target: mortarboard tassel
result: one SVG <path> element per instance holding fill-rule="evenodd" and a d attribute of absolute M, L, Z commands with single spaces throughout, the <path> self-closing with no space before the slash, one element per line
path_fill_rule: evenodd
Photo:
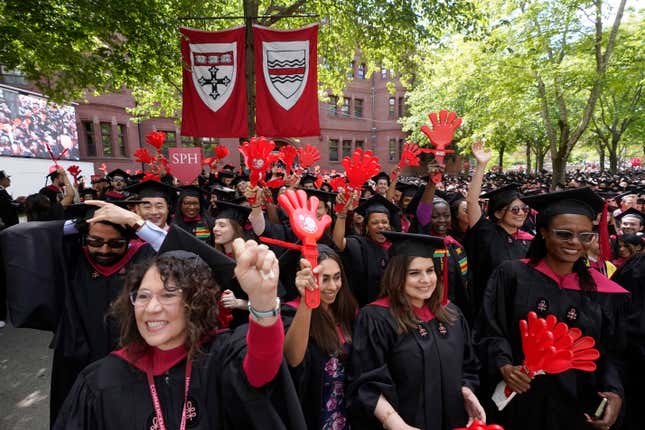
<path fill-rule="evenodd" d="M 609 239 L 608 224 L 608 204 L 605 200 L 599 223 L 599 236 L 600 258 L 602 259 L 602 263 L 611 259 L 611 248 Z"/>
<path fill-rule="evenodd" d="M 448 303 L 448 289 L 449 285 L 448 276 L 448 257 L 449 251 L 447 246 L 446 246 L 444 255 L 442 259 L 443 270 L 442 274 L 443 290 L 443 295 L 441 304 L 445 307 Z"/>

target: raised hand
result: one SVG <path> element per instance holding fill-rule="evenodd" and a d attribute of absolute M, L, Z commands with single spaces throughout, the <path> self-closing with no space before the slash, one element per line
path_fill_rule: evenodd
<path fill-rule="evenodd" d="M 99 200 L 87 200 L 83 203 L 87 205 L 97 206 L 98 208 L 91 219 L 87 220 L 88 223 L 92 223 L 101 221 L 105 221 L 126 226 L 134 226 L 142 218 L 135 213 L 111 203 Z"/>
<path fill-rule="evenodd" d="M 288 190 L 279 197 L 279 203 L 289 215 L 290 223 L 293 230 L 296 235 L 305 245 L 315 243 L 322 235 L 324 231 L 331 222 L 331 218 L 325 214 L 321 219 L 317 219 L 316 214 L 319 202 L 319 198 L 312 196 L 308 201 L 306 192 L 302 190 Z"/>
<path fill-rule="evenodd" d="M 491 152 L 485 149 L 483 143 L 480 141 L 475 141 L 471 147 L 473 156 L 477 160 L 478 164 L 482 164 L 484 165 L 490 161 L 491 157 Z"/>
<path fill-rule="evenodd" d="M 282 146 L 279 151 L 280 153 L 280 160 L 285 164 L 286 168 L 286 174 L 291 175 L 293 168 L 293 164 L 297 155 L 298 155 L 298 151 L 295 146 L 289 145 Z"/>
<path fill-rule="evenodd" d="M 344 157 L 342 163 L 345 170 L 346 176 L 350 186 L 358 189 L 369 179 L 377 174 L 380 170 L 379 159 L 375 156 L 369 150 L 364 152 L 359 148 L 357 148 L 352 155 L 352 157 Z"/>
<path fill-rule="evenodd" d="M 416 143 L 410 142 L 406 142 L 403 147 L 399 164 L 398 163 L 399 168 L 406 166 L 419 166 L 419 157 L 422 152 L 424 152 Z"/>
<path fill-rule="evenodd" d="M 436 112 L 430 112 L 429 117 L 433 127 L 431 130 L 427 125 L 422 125 L 421 130 L 430 140 L 438 150 L 443 150 L 449 145 L 453 138 L 455 130 L 461 125 L 462 119 L 458 117 L 454 111 L 449 113 L 445 110 L 441 110 L 438 119 Z"/>
<path fill-rule="evenodd" d="M 233 243 L 233 249 L 237 265 L 234 270 L 235 275 L 242 289 L 246 292 L 253 307 L 259 311 L 267 311 L 275 308 L 278 281 L 279 277 L 279 267 L 278 260 L 273 252 L 265 245 L 258 245 L 254 240 L 245 241 L 240 238 L 236 238 Z"/>
<path fill-rule="evenodd" d="M 301 270 L 296 273 L 295 285 L 302 298 L 306 296 L 306 290 L 313 291 L 318 288 L 315 276 L 318 272 L 319 268 L 317 267 L 313 269 L 310 262 L 305 259 L 300 259 L 300 266 Z"/>

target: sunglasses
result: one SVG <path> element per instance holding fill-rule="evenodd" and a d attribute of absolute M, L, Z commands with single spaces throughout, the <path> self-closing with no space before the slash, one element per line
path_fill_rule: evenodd
<path fill-rule="evenodd" d="M 103 240 L 105 239 L 90 236 L 86 236 L 85 242 L 88 246 L 92 247 L 99 248 L 107 244 L 109 248 L 118 249 L 126 246 L 130 242 L 126 239 L 115 239 Z"/>
<path fill-rule="evenodd" d="M 574 237 L 577 237 L 580 242 L 584 244 L 587 244 L 593 241 L 593 239 L 597 237 L 599 233 L 591 232 L 585 232 L 575 233 L 571 231 L 567 230 L 559 229 L 552 229 L 554 236 L 560 240 L 567 241 L 572 241 Z"/>
<path fill-rule="evenodd" d="M 508 208 L 508 212 L 509 211 L 514 214 L 517 215 L 522 211 L 524 213 L 529 213 L 530 209 L 531 208 L 527 205 L 523 205 L 525 206 L 513 206 Z"/>

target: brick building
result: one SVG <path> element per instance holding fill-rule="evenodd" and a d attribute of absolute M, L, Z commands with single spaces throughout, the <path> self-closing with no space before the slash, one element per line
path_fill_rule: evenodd
<path fill-rule="evenodd" d="M 329 102 L 319 102 L 321 136 L 282 140 L 300 145 L 312 144 L 318 147 L 321 154 L 320 165 L 322 169 L 343 170 L 341 161 L 344 156 L 351 154 L 356 147 L 372 150 L 379 158 L 383 167 L 389 170 L 398 162 L 402 145 L 406 136 L 397 121 L 405 113 L 404 90 L 397 79 L 393 95 L 388 91 L 387 84 L 391 79 L 391 72 L 384 69 L 368 74 L 364 63 L 352 62 L 352 80 L 346 89 L 341 102 L 337 105 L 338 98 L 333 96 Z M 117 168 L 137 170 L 142 167 L 132 159 L 132 154 L 143 145 L 145 135 L 152 131 L 164 131 L 167 135 L 167 146 L 193 146 L 193 138 L 181 138 L 180 128 L 174 118 L 155 118 L 135 123 L 126 109 L 134 107 L 135 102 L 129 91 L 99 96 L 89 96 L 87 101 L 75 105 L 81 161 L 94 162 L 96 172 L 104 162 L 109 170 Z M 231 152 L 225 162 L 236 166 L 240 164 L 237 139 L 210 139 L 227 146 Z M 29 87 L 27 83 L 13 80 L 14 85 Z"/>

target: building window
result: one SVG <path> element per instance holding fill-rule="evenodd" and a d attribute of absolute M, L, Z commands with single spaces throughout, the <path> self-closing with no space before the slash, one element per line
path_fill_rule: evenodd
<path fill-rule="evenodd" d="M 387 69 L 385 67 L 381 67 L 381 71 L 380 69 L 381 74 L 381 78 L 383 79 L 387 79 Z"/>
<path fill-rule="evenodd" d="M 354 78 L 355 62 L 356 61 L 352 61 L 350 65 L 350 69 L 347 74 L 347 77 L 350 78 Z"/>
<path fill-rule="evenodd" d="M 108 157 L 113 156 L 112 143 L 112 127 L 111 123 L 100 122 L 101 140 L 103 152 L 103 156 Z"/>
<path fill-rule="evenodd" d="M 346 97 L 344 97 L 343 100 L 343 104 L 341 108 L 342 115 L 346 117 L 350 115 L 350 109 L 351 99 Z"/>
<path fill-rule="evenodd" d="M 197 137 L 195 138 L 188 136 L 181 136 L 181 146 L 184 147 L 194 147 L 199 146 Z"/>
<path fill-rule="evenodd" d="M 357 76 L 359 80 L 364 80 L 366 77 L 366 67 L 365 63 L 362 63 L 358 65 Z"/>
<path fill-rule="evenodd" d="M 330 116 L 337 116 L 338 110 L 338 96 L 330 96 L 329 106 L 328 108 L 328 112 Z"/>
<path fill-rule="evenodd" d="M 405 114 L 405 102 L 404 97 L 399 97 L 398 100 L 398 117 L 400 118 L 404 116 Z"/>
<path fill-rule="evenodd" d="M 166 157 L 168 157 L 168 148 L 171 147 L 175 147 L 176 145 L 176 132 L 172 131 L 164 131 L 165 135 L 166 133 L 166 138 L 163 145 L 161 149 L 162 154 Z"/>
<path fill-rule="evenodd" d="M 126 126 L 123 124 L 118 124 L 117 127 L 118 134 L 117 138 L 117 142 L 119 147 L 120 155 L 122 157 L 127 157 L 128 155 L 127 147 L 126 132 Z"/>
<path fill-rule="evenodd" d="M 96 156 L 97 154 L 95 137 L 94 132 L 94 126 L 93 122 L 89 121 L 85 121 L 82 123 L 85 134 L 87 156 Z"/>
<path fill-rule="evenodd" d="M 359 148 L 363 149 L 364 145 L 364 141 L 362 140 L 356 140 L 355 143 L 355 148 Z"/>
<path fill-rule="evenodd" d="M 354 99 L 354 109 L 355 117 L 359 118 L 363 117 L 363 99 Z"/>
<path fill-rule="evenodd" d="M 394 119 L 395 117 L 395 111 L 396 105 L 395 107 L 396 101 L 395 97 L 389 97 L 388 102 L 388 118 L 390 119 Z"/>
<path fill-rule="evenodd" d="M 405 139 L 400 138 L 398 141 L 398 148 L 399 160 L 403 152 L 404 140 Z"/>
<path fill-rule="evenodd" d="M 338 161 L 339 159 L 338 149 L 339 141 L 338 139 L 329 139 L 329 161 Z"/>
<path fill-rule="evenodd" d="M 396 161 L 396 147 L 397 143 L 396 139 L 393 138 L 389 140 L 389 161 Z"/>
<path fill-rule="evenodd" d="M 342 157 L 351 156 L 352 148 L 352 140 L 343 140 L 342 143 Z"/>

